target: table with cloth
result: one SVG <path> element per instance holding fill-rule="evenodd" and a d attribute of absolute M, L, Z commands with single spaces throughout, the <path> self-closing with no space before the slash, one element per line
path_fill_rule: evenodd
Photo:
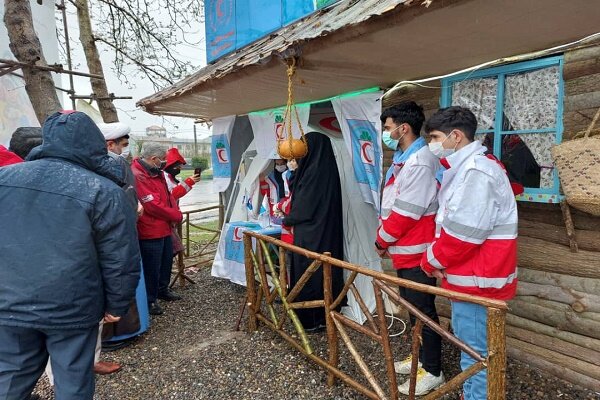
<path fill-rule="evenodd" d="M 282 228 L 278 225 L 274 225 L 263 228 L 259 223 L 239 221 L 237 222 L 231 222 L 224 225 L 215 256 L 212 267 L 212 276 L 227 279 L 234 283 L 241 285 L 246 286 L 246 278 L 244 260 L 244 252 L 243 231 L 250 230 L 261 234 L 279 238 Z M 255 245 L 255 239 L 253 239 L 253 245 Z"/>

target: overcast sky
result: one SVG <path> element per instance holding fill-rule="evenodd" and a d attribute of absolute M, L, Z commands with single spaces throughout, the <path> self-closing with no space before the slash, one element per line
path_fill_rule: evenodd
<path fill-rule="evenodd" d="M 115 100 L 120 121 L 130 125 L 133 134 L 144 134 L 146 127 L 153 125 L 163 126 L 167 129 L 168 133 L 181 138 L 193 138 L 193 119 L 154 116 L 136 108 L 135 104 L 138 100 L 155 92 L 153 85 L 147 80 L 135 78 L 129 80 L 136 87 L 130 88 L 125 84 L 120 82 L 116 75 L 112 70 L 112 54 L 100 47 L 101 53 L 101 59 L 109 92 L 113 92 L 117 96 L 132 96 L 133 100 Z M 174 52 L 178 54 L 182 60 L 190 61 L 195 67 L 194 72 L 206 65 L 204 38 L 204 24 L 198 21 L 198 27 L 193 35 L 188 36 L 188 41 L 193 43 L 201 41 L 198 46 L 192 46 L 184 43 L 177 47 Z M 67 7 L 71 11 L 68 16 L 69 36 L 71 40 L 71 49 L 73 61 L 73 70 L 87 72 L 87 67 L 80 42 L 77 20 L 72 7 Z M 75 89 L 78 95 L 88 95 L 92 93 L 89 78 L 75 76 Z M 198 124 L 197 129 L 199 139 L 210 135 L 209 129 Z M 71 108 L 71 101 L 65 93 L 63 105 L 67 108 Z M 63 75 L 62 86 L 68 89 L 69 81 L 68 76 Z"/>

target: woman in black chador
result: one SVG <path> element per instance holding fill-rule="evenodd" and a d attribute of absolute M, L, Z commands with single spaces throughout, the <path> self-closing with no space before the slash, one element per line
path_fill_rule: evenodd
<path fill-rule="evenodd" d="M 299 160 L 294 179 L 294 188 L 290 213 L 283 220 L 284 225 L 294 227 L 294 245 L 319 253 L 330 252 L 333 258 L 343 259 L 343 229 L 341 187 L 337 166 L 330 139 L 324 135 L 317 132 L 310 132 L 306 136 L 308 147 L 308 154 Z M 319 268 L 307 283 L 295 301 L 323 300 L 323 277 L 322 268 Z M 317 331 L 325 326 L 324 308 L 313 308 L 311 309 L 297 309 L 296 312 L 304 328 L 309 331 Z M 290 287 L 293 287 L 313 260 L 292 252 L 290 275 Z M 342 269 L 332 266 L 332 290 L 334 300 L 341 291 L 344 283 Z"/>

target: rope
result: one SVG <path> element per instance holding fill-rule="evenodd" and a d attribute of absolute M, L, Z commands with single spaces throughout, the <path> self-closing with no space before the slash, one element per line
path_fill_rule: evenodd
<path fill-rule="evenodd" d="M 286 107 L 284 115 L 284 133 L 287 129 L 287 141 L 289 148 L 289 153 L 292 159 L 304 157 L 308 151 L 308 147 L 304 132 L 294 100 L 293 78 L 296 71 L 296 59 L 293 57 L 287 67 L 288 87 L 288 95 Z M 292 132 L 293 124 L 293 117 L 292 112 L 294 115 L 301 135 L 301 139 L 304 144 L 304 153 L 300 155 L 293 153 L 293 142 L 294 140 Z M 278 149 L 280 149 L 285 139 L 279 140 Z M 281 157 L 281 151 L 278 151 L 280 155 Z"/>

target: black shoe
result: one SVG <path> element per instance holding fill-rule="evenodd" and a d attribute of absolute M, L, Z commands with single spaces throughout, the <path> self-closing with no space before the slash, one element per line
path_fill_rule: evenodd
<path fill-rule="evenodd" d="M 163 310 L 157 302 L 153 302 L 155 303 L 149 303 L 148 307 L 149 309 L 149 314 L 152 315 L 161 315 L 163 314 Z"/>
<path fill-rule="evenodd" d="M 158 298 L 165 301 L 176 301 L 182 299 L 182 297 L 169 289 L 167 289 L 167 290 L 158 294 Z"/>

